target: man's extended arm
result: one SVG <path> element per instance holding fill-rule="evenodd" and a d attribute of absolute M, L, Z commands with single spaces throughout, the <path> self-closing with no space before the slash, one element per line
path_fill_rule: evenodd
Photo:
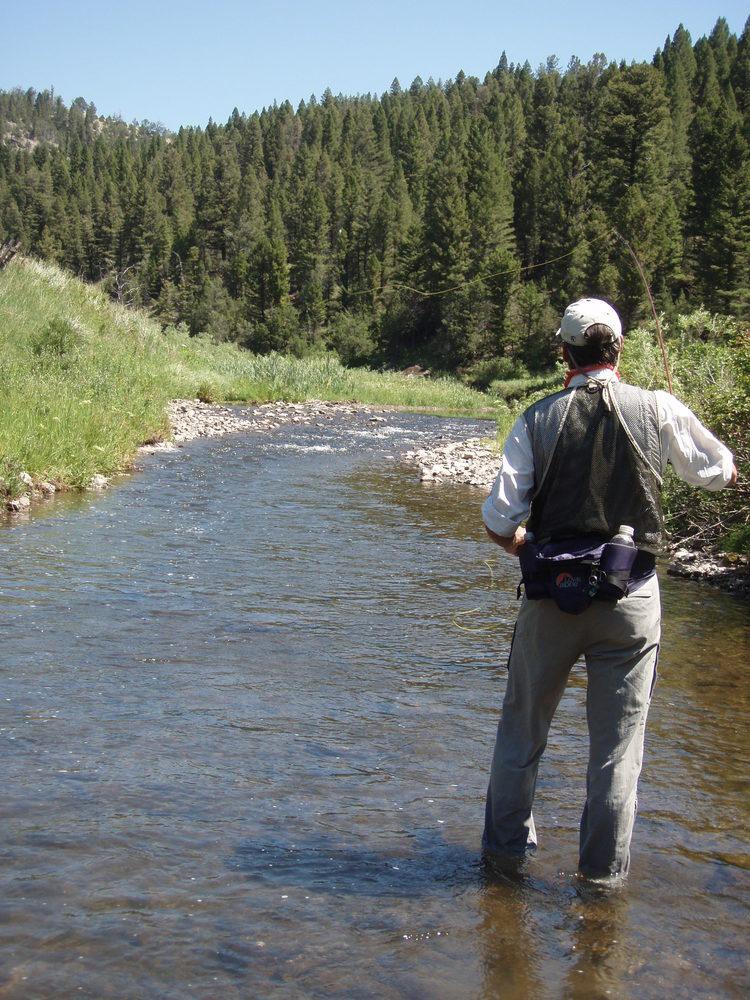
<path fill-rule="evenodd" d="M 700 421 L 696 415 L 678 399 L 670 394 L 659 390 L 656 394 L 660 420 L 660 436 L 664 461 L 670 463 L 679 478 L 691 485 L 713 491 L 736 484 L 738 475 L 732 454 Z"/>

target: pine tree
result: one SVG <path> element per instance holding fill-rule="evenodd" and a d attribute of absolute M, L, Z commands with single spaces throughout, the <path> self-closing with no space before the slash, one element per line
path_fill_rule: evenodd
<path fill-rule="evenodd" d="M 610 214 L 615 227 L 634 247 L 658 295 L 676 291 L 681 259 L 681 237 L 673 196 L 670 189 L 668 152 L 671 138 L 669 108 L 662 79 L 654 67 L 634 65 L 617 71 L 607 82 L 597 146 L 598 159 L 596 177 L 597 200 Z M 618 292 L 618 302 L 627 324 L 644 307 L 645 295 L 638 274 L 624 257 Z"/>
<path fill-rule="evenodd" d="M 664 56 L 666 86 L 670 104 L 672 131 L 670 163 L 670 179 L 676 207 L 681 217 L 685 217 L 690 210 L 692 201 L 692 158 L 690 150 L 689 135 L 694 111 L 691 90 L 696 71 L 696 61 L 689 33 L 681 24 L 675 33 L 673 40 L 667 39 Z"/>
<path fill-rule="evenodd" d="M 470 251 L 470 227 L 465 195 L 465 173 L 460 157 L 454 149 L 445 144 L 438 150 L 429 172 L 422 238 L 422 268 L 424 287 L 435 295 L 427 302 L 427 314 L 431 319 L 436 332 L 435 347 L 440 357 L 450 364 L 459 363 L 470 355 L 473 345 L 469 345 L 466 328 L 469 300 L 466 284 L 471 264 Z"/>

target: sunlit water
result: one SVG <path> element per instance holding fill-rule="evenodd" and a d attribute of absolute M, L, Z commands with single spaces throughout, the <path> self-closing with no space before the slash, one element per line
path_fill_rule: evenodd
<path fill-rule="evenodd" d="M 451 486 L 423 487 L 398 455 L 436 429 L 431 417 L 395 416 L 375 428 L 363 417 L 202 443 L 144 461 L 144 470 L 93 501 L 63 502 L 0 532 L 2 667 L 0 738 L 3 780 L 0 879 L 0 998 L 239 998 L 272 997 L 410 998 L 747 996 L 748 861 L 746 847 L 748 606 L 699 585 L 663 579 L 665 618 L 660 678 L 650 720 L 630 883 L 624 892 L 600 898 L 579 892 L 574 876 L 586 754 L 583 671 L 577 671 L 558 711 L 540 776 L 537 811 L 541 850 L 524 881 L 508 883 L 487 878 L 478 855 L 486 783 L 516 606 L 517 567 L 483 538 L 477 491 Z"/>

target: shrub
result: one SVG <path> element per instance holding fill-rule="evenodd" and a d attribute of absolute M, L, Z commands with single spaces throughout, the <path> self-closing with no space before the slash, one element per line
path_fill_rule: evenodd
<path fill-rule="evenodd" d="M 196 390 L 196 398 L 203 403 L 212 404 L 216 402 L 218 397 L 217 388 L 215 384 L 208 382 L 202 382 Z"/>
<path fill-rule="evenodd" d="M 678 317 L 673 328 L 665 326 L 665 339 L 675 395 L 694 411 L 701 421 L 732 450 L 739 473 L 738 488 L 713 492 L 698 491 L 669 474 L 666 480 L 664 498 L 667 526 L 674 538 L 694 544 L 715 544 L 725 535 L 725 544 L 735 544 L 736 532 L 750 521 L 750 334 L 743 332 L 732 318 L 714 315 L 701 308 L 688 315 Z M 627 336 L 621 368 L 628 381 L 649 388 L 668 388 L 662 359 L 652 324 L 645 324 Z"/>
<path fill-rule="evenodd" d="M 463 372 L 462 379 L 465 383 L 481 391 L 485 391 L 494 383 L 510 380 L 522 380 L 528 378 L 529 374 L 528 368 L 519 359 L 505 356 L 478 361 Z"/>
<path fill-rule="evenodd" d="M 30 342 L 32 353 L 38 357 L 52 357 L 58 359 L 73 353 L 79 348 L 82 339 L 80 334 L 72 322 L 64 318 L 54 318 L 48 322 Z"/>
<path fill-rule="evenodd" d="M 343 312 L 336 317 L 324 332 L 324 340 L 328 347 L 334 350 L 344 365 L 353 366 L 365 364 L 372 355 L 375 349 L 375 341 L 368 321 L 365 317 Z"/>
<path fill-rule="evenodd" d="M 720 544 L 720 549 L 725 552 L 750 555 L 750 525 L 743 525 L 732 530 L 725 535 Z"/>

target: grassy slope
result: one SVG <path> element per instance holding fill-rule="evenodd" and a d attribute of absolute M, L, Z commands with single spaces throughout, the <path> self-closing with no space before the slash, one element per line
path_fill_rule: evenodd
<path fill-rule="evenodd" d="M 58 485 L 83 487 L 95 473 L 107 474 L 126 468 L 138 444 L 170 434 L 164 408 L 168 399 L 205 394 L 217 400 L 248 401 L 326 399 L 433 409 L 438 412 L 499 417 L 508 407 L 451 379 L 420 380 L 356 369 L 345 369 L 334 357 L 324 356 L 300 360 L 277 355 L 255 356 L 229 345 L 218 345 L 202 338 L 190 338 L 173 330 L 165 332 L 144 313 L 116 305 L 96 288 L 84 284 L 53 265 L 18 258 L 0 273 L 0 389 L 3 403 L 0 412 L 0 494 L 13 495 L 24 489 L 17 475 L 26 470 L 35 480 L 48 479 Z"/>

